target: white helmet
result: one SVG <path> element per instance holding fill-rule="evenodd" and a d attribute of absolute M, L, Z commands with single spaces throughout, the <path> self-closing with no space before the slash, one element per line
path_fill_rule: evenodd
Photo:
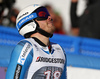
<path fill-rule="evenodd" d="M 37 20 L 44 20 L 48 18 L 48 16 L 50 16 L 46 8 L 37 4 L 36 4 L 29 6 L 23 9 L 18 15 L 16 21 L 16 26 L 20 34 L 25 37 L 25 35 L 30 34 L 30 35 L 34 33 L 38 32 L 48 37 L 51 37 L 52 35 L 46 32 L 40 28 L 39 27 L 38 23 L 33 19 L 36 19 L 37 17 Z"/>

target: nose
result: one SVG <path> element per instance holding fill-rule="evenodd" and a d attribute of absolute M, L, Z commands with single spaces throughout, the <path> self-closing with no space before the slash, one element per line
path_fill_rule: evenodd
<path fill-rule="evenodd" d="M 48 20 L 50 21 L 54 21 L 53 20 L 51 16 L 48 16 Z"/>

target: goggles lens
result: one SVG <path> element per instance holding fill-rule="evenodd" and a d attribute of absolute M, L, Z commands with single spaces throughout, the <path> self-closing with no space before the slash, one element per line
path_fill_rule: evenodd
<path fill-rule="evenodd" d="M 50 15 L 46 8 L 45 7 L 41 7 L 39 8 L 34 12 L 36 12 L 38 17 L 35 19 L 40 20 L 45 20 L 49 17 L 47 16 L 51 16 Z"/>

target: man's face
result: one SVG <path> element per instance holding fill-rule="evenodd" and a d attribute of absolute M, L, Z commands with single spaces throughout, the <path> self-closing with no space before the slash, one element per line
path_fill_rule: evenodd
<path fill-rule="evenodd" d="M 52 16 L 47 16 L 49 17 L 45 20 L 41 20 L 41 21 L 36 20 L 40 27 L 42 29 L 47 32 L 51 34 L 53 34 L 55 30 L 55 26 L 53 25 L 53 21 L 51 17 Z"/>

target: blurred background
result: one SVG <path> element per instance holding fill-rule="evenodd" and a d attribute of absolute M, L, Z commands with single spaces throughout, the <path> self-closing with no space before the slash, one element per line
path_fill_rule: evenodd
<path fill-rule="evenodd" d="M 21 10 L 29 5 L 34 4 L 41 4 L 45 6 L 48 10 L 53 19 L 53 22 L 56 28 L 56 30 L 53 37 L 49 39 L 53 42 L 58 43 L 64 48 L 64 49 L 67 55 L 67 78 L 70 79 L 100 79 L 99 73 L 100 73 L 100 31 L 99 32 L 100 24 L 100 9 L 99 11 L 100 5 L 100 1 L 98 0 L 23 0 L 0 0 L 0 79 L 5 79 L 5 76 L 8 65 L 10 60 L 11 52 L 16 45 L 20 40 L 24 39 L 18 32 L 16 28 L 16 18 L 20 10 Z"/>

